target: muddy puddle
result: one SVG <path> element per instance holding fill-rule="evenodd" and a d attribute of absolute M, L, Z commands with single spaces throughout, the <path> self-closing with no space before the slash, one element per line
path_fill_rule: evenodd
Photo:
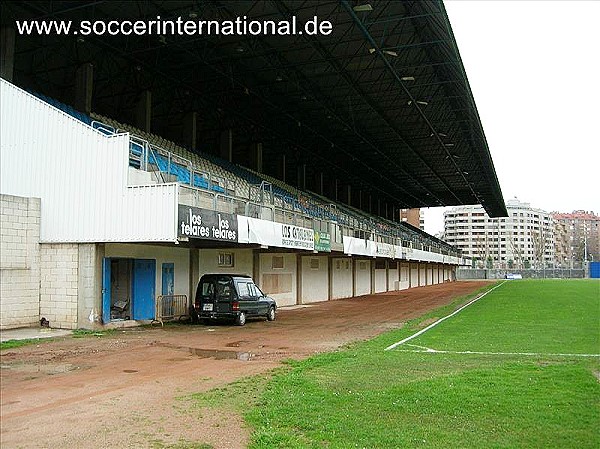
<path fill-rule="evenodd" d="M 158 346 L 166 347 L 174 349 L 188 351 L 192 355 L 201 358 L 213 358 L 217 360 L 231 360 L 250 361 L 256 355 L 249 352 L 239 351 L 224 350 L 199 348 L 180 346 L 173 345 L 166 343 L 154 343 Z M 242 342 L 234 342 L 238 344 Z"/>

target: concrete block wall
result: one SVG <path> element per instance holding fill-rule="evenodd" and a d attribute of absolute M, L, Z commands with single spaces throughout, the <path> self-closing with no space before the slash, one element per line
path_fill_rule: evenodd
<path fill-rule="evenodd" d="M 40 199 L 19 197 L 8 195 L 0 195 L 0 329 L 6 329 L 39 324 L 40 262 Z"/>
<path fill-rule="evenodd" d="M 41 251 L 40 313 L 44 317 L 50 322 L 51 327 L 70 329 L 76 329 L 78 322 L 78 291 L 79 269 L 79 244 L 41 244 Z"/>

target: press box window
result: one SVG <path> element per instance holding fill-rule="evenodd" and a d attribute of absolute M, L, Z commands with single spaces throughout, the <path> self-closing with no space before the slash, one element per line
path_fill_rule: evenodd
<path fill-rule="evenodd" d="M 233 267 L 234 265 L 234 254 L 232 253 L 219 253 L 218 256 L 218 266 L 221 267 Z"/>

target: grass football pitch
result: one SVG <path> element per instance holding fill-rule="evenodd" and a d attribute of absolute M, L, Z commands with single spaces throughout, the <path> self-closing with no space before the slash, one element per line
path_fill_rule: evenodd
<path fill-rule="evenodd" d="M 292 362 L 263 385 L 245 411 L 246 420 L 253 430 L 252 448 L 413 448 L 599 448 L 600 442 L 600 280 L 523 280 L 506 282 L 470 306 L 419 336 L 386 352 L 384 348 L 407 337 L 454 310 L 468 298 L 460 298 L 451 305 L 408 323 L 401 329 L 333 353 L 319 355 L 300 362 Z M 243 384 L 231 387 L 243 392 Z"/>

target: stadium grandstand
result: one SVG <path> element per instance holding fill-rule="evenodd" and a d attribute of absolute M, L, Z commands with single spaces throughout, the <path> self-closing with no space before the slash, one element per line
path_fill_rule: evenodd
<path fill-rule="evenodd" d="M 72 2 L 28 1 L 2 3 L 2 44 L 0 190 L 2 197 L 2 328 L 30 325 L 44 317 L 56 328 L 91 328 L 128 321 L 142 322 L 185 314 L 200 275 L 217 272 L 250 274 L 280 306 L 331 300 L 453 281 L 456 267 L 466 262 L 458 249 L 400 220 L 399 209 L 481 203 L 491 217 L 505 216 L 506 210 L 482 127 L 443 2 L 341 1 Z M 222 24 L 242 18 L 263 23 L 331 23 L 331 33 L 282 35 L 144 34 L 23 33 L 23 23 L 106 23 L 158 19 L 169 22 L 211 20 Z"/>

